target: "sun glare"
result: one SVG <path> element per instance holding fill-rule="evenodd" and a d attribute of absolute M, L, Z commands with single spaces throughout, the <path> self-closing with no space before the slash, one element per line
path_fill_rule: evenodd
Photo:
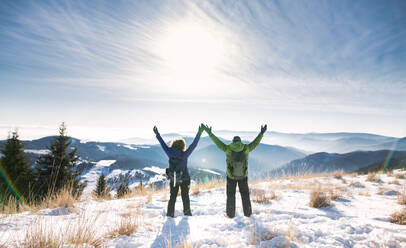
<path fill-rule="evenodd" d="M 165 32 L 161 33 L 161 37 L 157 39 L 156 48 L 157 54 L 164 64 L 162 69 L 165 75 L 167 75 L 171 78 L 171 82 L 178 86 L 186 86 L 191 82 L 213 82 L 213 78 L 217 70 L 221 68 L 226 62 L 226 48 L 224 38 L 216 31 L 204 26 L 191 22 L 185 22 L 169 26 Z"/>
<path fill-rule="evenodd" d="M 183 23 L 174 27 L 167 32 L 161 42 L 161 53 L 169 68 L 175 73 L 205 74 L 213 72 L 216 68 L 222 64 L 224 57 L 224 48 L 221 40 L 219 37 L 215 37 L 213 33 L 199 25 L 187 23 Z"/>

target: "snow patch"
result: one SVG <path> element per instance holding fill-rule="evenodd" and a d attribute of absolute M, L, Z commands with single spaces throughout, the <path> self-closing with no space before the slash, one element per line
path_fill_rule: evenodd
<path fill-rule="evenodd" d="M 132 145 L 127 144 L 122 146 L 124 147 L 131 150 L 136 150 L 139 148 L 133 147 L 132 146 Z"/>
<path fill-rule="evenodd" d="M 25 149 L 24 152 L 29 153 L 37 154 L 40 155 L 44 155 L 49 153 L 51 152 L 47 149 L 37 149 L 39 150 L 33 149 Z"/>
<path fill-rule="evenodd" d="M 142 170 L 148 171 L 155 172 L 153 173 L 160 174 L 165 174 L 165 169 L 164 169 L 154 166 L 150 167 L 146 167 Z"/>
<path fill-rule="evenodd" d="M 97 145 L 97 146 L 99 150 L 104 152 L 105 150 L 105 146 Z"/>

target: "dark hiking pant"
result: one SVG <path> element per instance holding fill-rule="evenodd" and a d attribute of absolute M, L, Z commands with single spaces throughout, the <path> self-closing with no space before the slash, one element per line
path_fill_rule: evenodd
<path fill-rule="evenodd" d="M 189 195 L 190 179 L 188 180 L 184 180 L 181 184 L 175 185 L 174 184 L 172 180 L 170 183 L 170 198 L 168 203 L 167 212 L 167 216 L 174 217 L 175 204 L 179 189 L 180 186 L 181 190 L 181 194 L 183 205 L 183 209 L 184 215 L 186 215 L 191 216 L 190 203 Z"/>
<path fill-rule="evenodd" d="M 231 218 L 235 217 L 235 200 L 236 186 L 238 182 L 238 185 L 242 201 L 243 211 L 245 216 L 249 217 L 252 213 L 252 211 L 249 193 L 249 189 L 248 184 L 247 177 L 243 179 L 237 180 L 231 179 L 227 176 L 227 199 L 226 208 L 227 216 Z"/>

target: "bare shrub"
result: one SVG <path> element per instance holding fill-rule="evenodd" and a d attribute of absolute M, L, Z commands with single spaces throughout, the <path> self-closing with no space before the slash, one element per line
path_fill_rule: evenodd
<path fill-rule="evenodd" d="M 330 198 L 328 196 L 322 189 L 320 185 L 319 186 L 311 191 L 310 196 L 310 200 L 309 205 L 310 207 L 319 208 L 330 206 L 331 204 Z"/>
<path fill-rule="evenodd" d="M 405 225 L 406 225 L 406 208 L 403 208 L 403 209 L 399 211 L 392 214 L 391 217 L 391 222 L 396 224 Z"/>

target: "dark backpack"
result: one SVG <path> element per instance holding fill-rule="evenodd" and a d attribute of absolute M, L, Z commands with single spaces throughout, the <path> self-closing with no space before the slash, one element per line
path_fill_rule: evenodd
<path fill-rule="evenodd" d="M 229 170 L 234 179 L 238 180 L 246 177 L 246 173 L 248 166 L 248 159 L 246 153 L 246 147 L 245 145 L 243 150 L 239 152 L 236 152 L 231 150 L 228 167 Z"/>
<path fill-rule="evenodd" d="M 183 177 L 183 156 L 179 156 L 177 157 L 173 157 L 169 158 L 169 176 L 171 181 L 174 182 L 175 185 L 182 183 Z"/>

